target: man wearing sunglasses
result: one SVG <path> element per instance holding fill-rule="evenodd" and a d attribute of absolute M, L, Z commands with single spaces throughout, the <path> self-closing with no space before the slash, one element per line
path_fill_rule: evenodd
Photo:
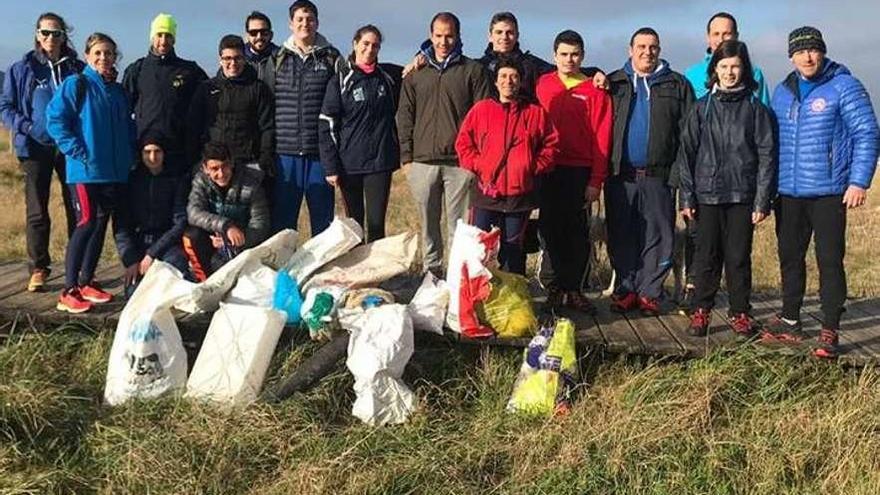
<path fill-rule="evenodd" d="M 245 20 L 245 35 L 246 43 L 245 54 L 247 61 L 256 71 L 259 79 L 268 85 L 271 90 L 274 86 L 275 67 L 274 63 L 279 47 L 272 42 L 273 36 L 271 21 L 267 15 L 258 11 L 252 11 Z"/>
<path fill-rule="evenodd" d="M 129 65 L 124 72 L 123 86 L 129 98 L 137 128 L 138 142 L 148 134 L 160 134 L 166 137 L 166 164 L 169 173 L 176 175 L 189 174 L 192 163 L 186 163 L 186 120 L 190 104 L 199 83 L 207 79 L 207 74 L 193 61 L 179 58 L 175 51 L 177 36 L 177 23 L 171 15 L 161 13 L 151 22 L 150 37 L 151 45 L 148 54 Z"/>

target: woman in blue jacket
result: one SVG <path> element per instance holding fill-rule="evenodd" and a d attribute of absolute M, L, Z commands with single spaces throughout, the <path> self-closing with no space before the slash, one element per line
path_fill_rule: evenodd
<path fill-rule="evenodd" d="M 354 219 L 364 228 L 366 242 L 372 242 L 385 236 L 385 217 L 388 204 L 392 175 L 399 166 L 400 155 L 395 120 L 398 86 L 377 62 L 382 40 L 381 32 L 374 26 L 368 25 L 358 29 L 354 35 L 352 53 L 328 84 L 319 121 L 320 158 L 325 170 L 326 181 L 332 186 L 340 186 L 347 215 Z"/>
<path fill-rule="evenodd" d="M 88 311 L 94 303 L 109 302 L 112 297 L 95 283 L 94 274 L 103 246 L 107 223 L 115 207 L 119 186 L 126 182 L 133 162 L 134 127 L 129 112 L 129 104 L 121 85 L 116 82 L 117 46 L 110 37 L 101 33 L 94 33 L 87 39 L 85 53 L 88 65 L 81 75 L 66 80 L 47 107 L 47 130 L 66 157 L 67 186 L 75 208 L 77 222 L 66 251 L 66 270 L 65 285 L 56 308 L 73 313 Z"/>
<path fill-rule="evenodd" d="M 48 11 L 37 18 L 33 51 L 29 51 L 6 72 L 0 104 L 0 115 L 5 126 L 12 131 L 14 148 L 25 177 L 26 236 L 30 276 L 27 289 L 32 292 L 42 290 L 50 271 L 51 261 L 49 250 L 51 223 L 48 206 L 53 169 L 61 182 L 65 181 L 65 159 L 47 132 L 45 111 L 48 103 L 65 78 L 83 71 L 84 63 L 79 60 L 69 38 L 69 28 L 61 16 Z M 75 225 L 75 218 L 67 188 L 61 190 L 67 219 L 67 233 L 69 238 Z"/>

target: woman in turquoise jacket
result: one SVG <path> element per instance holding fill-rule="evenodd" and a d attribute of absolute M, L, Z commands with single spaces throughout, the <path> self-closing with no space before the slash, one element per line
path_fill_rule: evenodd
<path fill-rule="evenodd" d="M 102 249 L 108 221 L 114 209 L 119 185 L 125 183 L 134 161 L 134 127 L 130 116 L 127 98 L 121 86 L 116 81 L 117 45 L 108 35 L 96 32 L 87 38 L 85 53 L 88 66 L 81 75 L 66 79 L 47 107 L 47 130 L 66 157 L 66 182 L 73 200 L 77 222 L 67 247 L 65 285 L 57 304 L 57 310 L 78 313 L 90 310 L 93 304 L 109 302 L 112 296 L 100 288 L 94 280 L 95 271 Z"/>

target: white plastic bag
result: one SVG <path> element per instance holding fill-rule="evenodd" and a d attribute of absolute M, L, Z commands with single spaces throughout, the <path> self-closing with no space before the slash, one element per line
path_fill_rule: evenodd
<path fill-rule="evenodd" d="M 435 333 L 442 335 L 444 322 L 448 307 L 450 297 L 449 290 L 445 281 L 436 277 L 431 272 L 427 272 L 420 286 L 408 306 L 409 311 L 412 318 L 414 328 Z"/>
<path fill-rule="evenodd" d="M 415 396 L 400 378 L 413 352 L 414 347 L 412 321 L 405 305 L 392 304 L 371 308 L 365 311 L 351 310 L 344 312 L 339 319 L 342 326 L 351 333 L 348 348 L 347 366 L 355 378 L 356 399 L 352 409 L 352 414 L 371 426 L 404 423 L 415 408 Z"/>
<path fill-rule="evenodd" d="M 418 241 L 415 233 L 404 233 L 357 247 L 319 269 L 307 282 L 303 287 L 304 292 L 311 288 L 332 285 L 350 288 L 375 287 L 380 283 L 411 270 L 415 262 L 418 250 Z"/>
<path fill-rule="evenodd" d="M 225 300 L 225 302 L 232 304 L 250 305 L 267 308 L 273 305 L 275 283 L 277 275 L 276 271 L 264 265 L 258 260 L 252 260 L 240 272 L 236 283 Z"/>
<path fill-rule="evenodd" d="M 451 245 L 446 279 L 450 294 L 449 308 L 446 321 L 451 329 L 466 336 L 476 338 L 493 336 L 493 331 L 479 322 L 475 309 L 477 304 L 487 299 L 491 291 L 490 281 L 492 277 L 489 267 L 496 268 L 501 232 L 498 228 L 494 228 L 489 232 L 485 232 L 476 227 L 458 220 Z"/>
<path fill-rule="evenodd" d="M 221 303 L 219 310 L 215 312 L 199 354 L 187 383 L 186 397 L 204 398 L 236 405 L 252 403 L 258 396 L 276 346 L 286 320 L 286 314 L 272 309 L 245 305 Z"/>
<path fill-rule="evenodd" d="M 241 271 L 252 261 L 257 261 L 275 269 L 279 269 L 287 264 L 296 251 L 297 234 L 295 230 L 287 229 L 276 234 L 259 245 L 255 247 L 244 251 L 221 267 L 203 282 L 195 286 L 192 292 L 191 298 L 175 306 L 179 309 L 190 313 L 215 311 L 220 303 L 235 284 Z"/>
<path fill-rule="evenodd" d="M 291 258 L 286 267 L 293 278 L 299 282 L 301 287 L 305 287 L 309 277 L 324 265 L 343 255 L 359 244 L 363 237 L 363 231 L 354 219 L 337 217 L 326 230 L 308 240 Z"/>
<path fill-rule="evenodd" d="M 106 403 L 112 406 L 119 405 L 132 398 L 154 398 L 166 393 L 182 390 L 186 383 L 187 356 L 170 307 L 188 295 L 195 285 L 184 280 L 180 272 L 171 265 L 157 260 L 152 265 L 121 313 L 109 357 L 104 395 Z"/>

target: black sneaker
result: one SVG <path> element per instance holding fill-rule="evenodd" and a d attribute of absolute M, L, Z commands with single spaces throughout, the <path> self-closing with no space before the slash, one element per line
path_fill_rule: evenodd
<path fill-rule="evenodd" d="M 777 315 L 764 325 L 761 335 L 761 340 L 766 343 L 799 344 L 803 341 L 809 336 L 804 332 L 800 321 L 791 324 L 783 320 L 781 316 Z"/>

